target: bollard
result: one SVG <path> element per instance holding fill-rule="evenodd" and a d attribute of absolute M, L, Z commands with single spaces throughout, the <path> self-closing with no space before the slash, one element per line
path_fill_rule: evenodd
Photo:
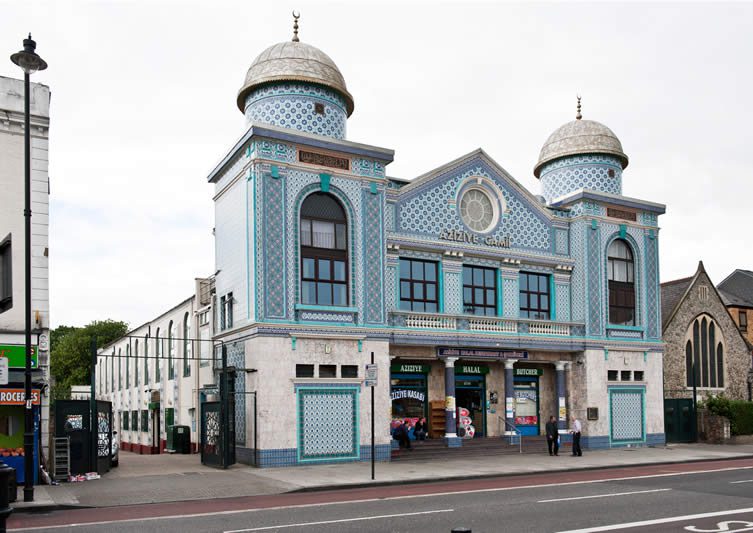
<path fill-rule="evenodd" d="M 12 510 L 9 506 L 9 476 L 14 470 L 6 465 L 0 460 L 0 533 L 6 533 L 6 521 Z"/>
<path fill-rule="evenodd" d="M 468 528 L 462 527 L 456 527 L 451 530 L 451 533 L 472 533 L 472 530 Z"/>

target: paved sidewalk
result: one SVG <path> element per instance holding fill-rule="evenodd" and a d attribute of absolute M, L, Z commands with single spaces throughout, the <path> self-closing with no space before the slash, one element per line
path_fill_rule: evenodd
<path fill-rule="evenodd" d="M 376 484 L 390 484 L 544 472 L 634 466 L 655 464 L 753 457 L 753 445 L 736 445 L 674 444 L 666 447 L 648 448 L 622 448 L 587 452 L 580 458 L 563 455 L 556 457 L 539 454 L 508 455 L 467 458 L 376 463 L 376 480 L 371 482 L 371 463 L 349 463 L 262 469 L 238 465 L 224 471 L 202 466 L 198 455 L 138 455 L 121 451 L 119 467 L 106 474 L 99 480 L 77 483 L 66 483 L 56 486 L 36 486 L 34 503 L 22 503 L 23 496 L 20 488 L 19 501 L 12 506 L 18 511 L 30 511 L 73 506 L 88 506 L 99 507 L 277 494 L 294 491 L 342 488 Z"/>

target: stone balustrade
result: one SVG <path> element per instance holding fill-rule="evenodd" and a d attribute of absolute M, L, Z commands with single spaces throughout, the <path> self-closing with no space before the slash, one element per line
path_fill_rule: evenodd
<path fill-rule="evenodd" d="M 437 329 L 467 331 L 482 333 L 522 334 L 549 336 L 576 336 L 584 334 L 583 326 L 567 323 L 536 320 L 478 316 L 470 315 L 449 315 L 430 313 L 395 311 L 390 314 L 390 324 L 399 327 L 422 329 Z"/>

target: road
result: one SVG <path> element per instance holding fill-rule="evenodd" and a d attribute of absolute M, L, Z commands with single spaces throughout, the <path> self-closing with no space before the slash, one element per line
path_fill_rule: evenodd
<path fill-rule="evenodd" d="M 260 531 L 300 533 L 339 532 L 449 532 L 454 528 L 465 527 L 474 532 L 575 532 L 618 531 L 647 533 L 660 531 L 729 532 L 753 531 L 753 460 L 740 460 L 545 474 L 387 487 L 373 487 L 345 490 L 143 506 L 59 511 L 44 515 L 14 515 L 8 523 L 10 530 L 99 532 L 104 531 L 133 532 L 251 532 Z"/>

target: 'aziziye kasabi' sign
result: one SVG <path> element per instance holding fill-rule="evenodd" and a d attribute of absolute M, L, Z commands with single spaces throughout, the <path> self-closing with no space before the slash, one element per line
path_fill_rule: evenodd
<path fill-rule="evenodd" d="M 0 405 L 25 405 L 25 391 L 22 389 L 0 389 Z M 40 405 L 40 390 L 32 390 L 32 401 L 34 405 Z"/>
<path fill-rule="evenodd" d="M 25 350 L 25 345 L 0 345 L 0 357 L 4 357 L 8 359 L 9 364 L 9 368 L 25 368 L 26 361 Z M 32 369 L 38 369 L 38 364 L 37 347 L 32 345 L 31 349 L 32 353 L 31 364 Z"/>

